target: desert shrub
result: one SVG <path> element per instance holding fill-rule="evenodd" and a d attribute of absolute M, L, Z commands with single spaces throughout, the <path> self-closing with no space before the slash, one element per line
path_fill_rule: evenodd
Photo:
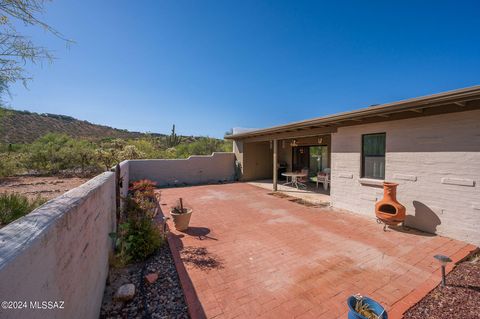
<path fill-rule="evenodd" d="M 154 190 L 156 185 L 156 182 L 146 179 L 142 179 L 144 180 L 140 180 L 133 182 L 129 188 L 129 192 L 130 191 L 135 194 L 136 193 L 145 193 L 153 195 Z"/>
<path fill-rule="evenodd" d="M 154 192 L 155 183 L 148 180 L 135 181 L 129 189 L 130 193 L 124 200 L 124 213 L 118 227 L 117 233 L 112 233 L 111 236 L 115 241 L 116 253 L 116 264 L 124 265 L 132 262 L 136 262 L 144 260 L 158 249 L 163 242 L 159 229 L 155 224 L 153 220 L 154 215 L 157 205 Z"/>
<path fill-rule="evenodd" d="M 48 133 L 31 144 L 28 148 L 27 159 L 26 161 L 27 167 L 38 171 L 38 172 L 54 174 L 59 172 L 60 170 L 68 168 L 71 164 L 72 156 L 71 152 L 67 146 L 73 141 L 70 137 L 64 134 Z"/>
<path fill-rule="evenodd" d="M 146 214 L 148 217 L 153 218 L 156 213 L 157 204 L 154 190 L 155 190 L 156 183 L 147 179 L 134 182 L 129 188 L 131 194 L 131 198 L 135 204 L 141 209 L 142 214 Z"/>
<path fill-rule="evenodd" d="M 36 208 L 40 206 L 46 202 L 46 199 L 40 197 L 30 200 L 26 196 L 16 193 L 0 193 L 0 226 L 3 226 L 29 213 Z"/>
<path fill-rule="evenodd" d="M 97 158 L 103 165 L 106 170 L 108 170 L 116 164 L 120 162 L 125 160 L 138 159 L 145 158 L 145 154 L 141 151 L 134 145 L 128 144 L 128 142 L 124 140 L 118 139 L 111 140 L 102 142 L 97 150 Z"/>
<path fill-rule="evenodd" d="M 20 172 L 24 169 L 23 162 L 23 154 L 21 153 L 0 153 L 0 178 L 2 177 L 11 176 L 16 174 Z"/>
<path fill-rule="evenodd" d="M 115 165 L 124 160 L 152 158 L 163 158 L 167 159 L 186 158 L 192 155 L 209 155 L 214 152 L 225 151 L 231 151 L 231 143 L 213 138 L 182 137 L 180 144 L 170 147 L 166 137 L 150 135 L 142 138 L 132 139 L 107 138 L 100 141 L 91 141 L 83 139 L 73 138 L 65 134 L 49 133 L 29 144 L 0 144 L 0 177 L 12 175 L 24 171 L 31 171 L 38 173 L 52 175 L 62 174 L 88 176 L 98 172 L 102 169 L 109 170 Z"/>
<path fill-rule="evenodd" d="M 214 152 L 229 152 L 232 150 L 232 146 L 230 142 L 225 141 L 212 138 L 204 137 L 206 138 L 200 138 L 193 142 L 186 144 L 182 144 L 176 147 L 176 156 L 179 158 L 186 158 L 192 155 L 210 155 Z"/>
<path fill-rule="evenodd" d="M 98 160 L 103 166 L 107 171 L 116 164 L 120 162 L 120 153 L 125 145 L 125 141 L 118 139 L 114 139 L 112 140 L 107 140 L 102 142 L 99 146 L 96 151 L 96 155 Z"/>
<path fill-rule="evenodd" d="M 66 171 L 83 175 L 87 175 L 98 171 L 99 167 L 93 143 L 85 140 L 80 140 L 74 139 L 67 135 L 54 133 L 48 133 L 28 146 L 24 147 L 24 151 L 26 155 L 26 161 L 25 166 L 40 173 L 55 174 Z"/>
<path fill-rule="evenodd" d="M 120 162 L 124 160 L 140 159 L 145 158 L 146 158 L 146 155 L 142 152 L 134 145 L 126 145 L 121 151 L 119 154 L 120 158 L 119 159 Z"/>
<path fill-rule="evenodd" d="M 120 238 L 121 242 L 120 255 L 122 260 L 125 264 L 142 261 L 154 253 L 161 245 L 163 241 L 159 231 L 152 221 L 146 218 L 143 218 L 135 220 L 131 219 L 127 222 L 120 224 L 119 228 L 122 235 Z"/>
<path fill-rule="evenodd" d="M 143 157 L 144 158 L 153 159 L 157 158 L 161 158 L 161 153 L 162 153 L 159 139 L 155 138 L 151 137 L 153 138 L 145 138 L 133 140 L 128 140 L 128 144 L 134 146 Z"/>
<path fill-rule="evenodd" d="M 66 166 L 75 171 L 79 171 L 82 176 L 90 175 L 99 171 L 100 165 L 97 158 L 94 144 L 88 141 L 84 140 L 71 140 L 67 145 L 67 150 L 68 156 L 66 157 L 72 161 Z"/>

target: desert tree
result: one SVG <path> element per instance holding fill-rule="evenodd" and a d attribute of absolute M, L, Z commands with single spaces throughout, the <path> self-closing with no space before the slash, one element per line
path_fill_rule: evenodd
<path fill-rule="evenodd" d="M 0 98 L 8 94 L 10 85 L 20 80 L 25 86 L 30 77 L 25 68 L 26 63 L 39 63 L 45 61 L 52 62 L 53 56 L 47 48 L 36 44 L 27 36 L 16 30 L 19 25 L 38 27 L 43 29 L 47 32 L 60 39 L 68 45 L 72 42 L 55 29 L 43 21 L 39 18 L 45 13 L 45 4 L 50 0 L 0 0 Z"/>

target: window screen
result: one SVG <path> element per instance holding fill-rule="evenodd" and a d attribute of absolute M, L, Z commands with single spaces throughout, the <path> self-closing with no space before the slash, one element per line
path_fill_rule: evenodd
<path fill-rule="evenodd" d="M 385 133 L 380 133 L 376 134 L 368 134 L 362 136 L 362 177 L 366 178 L 383 179 L 385 178 L 385 145 L 386 137 Z"/>

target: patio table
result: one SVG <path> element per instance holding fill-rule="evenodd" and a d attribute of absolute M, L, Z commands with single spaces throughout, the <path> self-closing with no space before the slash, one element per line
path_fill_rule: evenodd
<path fill-rule="evenodd" d="M 298 189 L 301 187 L 307 188 L 307 185 L 299 181 L 298 179 L 303 177 L 307 177 L 307 175 L 306 173 L 296 172 L 285 172 L 281 174 L 286 177 L 287 181 L 287 182 L 283 184 L 285 186 L 290 185 L 294 186 Z M 290 176 L 290 181 L 288 181 L 288 179 Z"/>

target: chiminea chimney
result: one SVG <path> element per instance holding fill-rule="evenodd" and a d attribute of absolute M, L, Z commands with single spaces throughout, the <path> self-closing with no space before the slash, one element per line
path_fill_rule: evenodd
<path fill-rule="evenodd" d="M 375 213 L 378 219 L 386 225 L 397 225 L 400 223 L 404 222 L 406 213 L 406 208 L 396 200 L 396 189 L 398 185 L 397 183 L 383 182 L 384 190 L 384 196 L 380 201 L 375 204 Z"/>

